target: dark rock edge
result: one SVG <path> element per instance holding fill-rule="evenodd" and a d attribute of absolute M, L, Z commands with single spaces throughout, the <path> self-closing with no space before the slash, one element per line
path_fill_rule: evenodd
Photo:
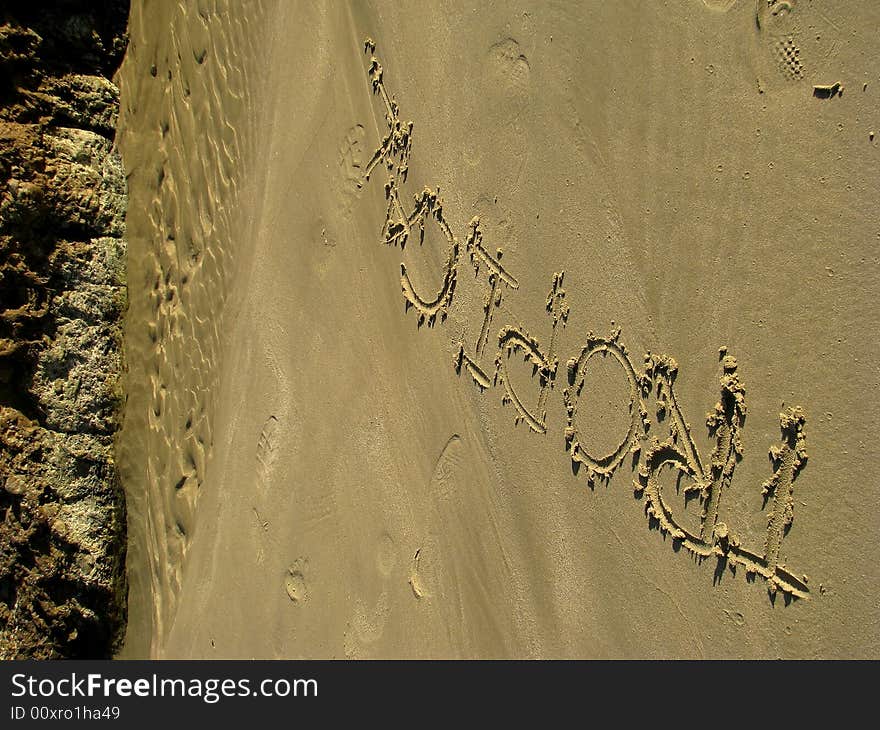
<path fill-rule="evenodd" d="M 0 658 L 110 658 L 120 648 L 126 620 L 126 512 L 113 448 L 121 412 L 122 320 L 126 305 L 124 217 L 126 204 L 125 174 L 114 141 L 120 94 L 112 80 L 126 49 L 128 0 L 47 0 L 40 2 L 6 2 L 0 10 Z"/>

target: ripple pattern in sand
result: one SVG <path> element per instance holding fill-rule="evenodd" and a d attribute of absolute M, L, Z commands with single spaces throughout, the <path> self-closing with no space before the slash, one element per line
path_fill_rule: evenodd
<path fill-rule="evenodd" d="M 129 50 L 120 74 L 122 105 L 118 140 L 129 177 L 130 207 L 128 212 L 130 308 L 126 326 L 126 349 L 129 371 L 125 387 L 128 395 L 120 451 L 129 508 L 129 565 L 134 596 L 128 641 L 138 631 L 140 650 L 156 656 L 173 617 L 183 564 L 196 519 L 196 508 L 213 442 L 212 423 L 219 364 L 223 303 L 240 224 L 236 217 L 240 183 L 253 146 L 253 98 L 258 78 L 249 64 L 260 56 L 256 46 L 264 16 L 263 0 L 201 0 L 193 5 L 132 3 Z"/>

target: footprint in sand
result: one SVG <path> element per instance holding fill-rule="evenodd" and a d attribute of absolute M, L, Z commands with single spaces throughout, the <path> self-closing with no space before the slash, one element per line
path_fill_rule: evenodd
<path fill-rule="evenodd" d="M 257 487 L 264 492 L 270 485 L 270 478 L 279 454 L 279 442 L 283 434 L 287 439 L 291 438 L 291 428 L 296 426 L 295 414 L 291 413 L 290 390 L 288 378 L 282 367 L 277 349 L 286 341 L 286 335 L 283 329 L 271 316 L 267 316 L 261 322 L 259 337 L 266 365 L 274 378 L 276 386 L 272 402 L 274 412 L 269 415 L 262 428 L 256 446 L 256 467 Z"/>
<path fill-rule="evenodd" d="M 175 485 L 172 503 L 172 514 L 177 537 L 185 542 L 186 546 L 189 542 L 188 536 L 194 528 L 196 509 L 196 503 L 198 499 L 199 483 L 195 473 L 189 473 L 182 476 Z"/>
<path fill-rule="evenodd" d="M 393 539 L 388 533 L 384 533 L 380 539 L 377 553 L 377 566 L 380 573 L 383 577 L 389 577 L 395 569 L 397 561 L 397 550 L 396 545 Z"/>
<path fill-rule="evenodd" d="M 462 458 L 463 449 L 460 437 L 454 433 L 448 440 L 444 447 L 435 464 L 429 487 L 431 495 L 440 500 L 446 501 L 452 496 L 454 489 L 454 482 L 458 474 Z"/>
<path fill-rule="evenodd" d="M 284 585 L 286 593 L 293 604 L 300 605 L 309 599 L 309 587 L 307 579 L 308 569 L 308 559 L 301 557 L 295 560 L 288 568 L 284 580 Z"/>
<path fill-rule="evenodd" d="M 389 598 L 387 589 L 383 588 L 377 600 L 374 610 L 369 610 L 363 600 L 359 598 L 356 601 L 354 614 L 348 625 L 343 637 L 343 648 L 347 658 L 356 658 L 361 656 L 364 648 L 377 642 L 383 635 L 389 609 Z"/>
<path fill-rule="evenodd" d="M 256 457 L 257 465 L 256 470 L 258 483 L 264 490 L 268 484 L 268 478 L 277 457 L 277 436 L 279 425 L 278 418 L 272 414 L 264 424 L 259 437 L 256 449 Z"/>
<path fill-rule="evenodd" d="M 337 165 L 336 186 L 341 205 L 341 209 L 344 215 L 350 215 L 355 202 L 361 195 L 364 184 L 364 170 L 365 166 L 364 151 L 364 142 L 366 135 L 364 125 L 356 124 L 348 130 L 339 148 L 337 158 Z"/>
<path fill-rule="evenodd" d="M 393 538 L 386 532 L 379 537 L 376 553 L 376 567 L 381 578 L 382 586 L 374 607 L 370 609 L 366 601 L 360 597 L 356 597 L 353 615 L 349 621 L 343 636 L 343 648 L 346 657 L 350 659 L 362 656 L 365 648 L 377 642 L 383 635 L 390 607 L 388 580 L 396 570 L 398 559 L 398 547 Z"/>
<path fill-rule="evenodd" d="M 828 79 L 837 80 L 828 65 L 834 56 L 834 51 L 839 41 L 840 32 L 833 19 L 811 4 L 789 0 L 756 0 L 755 23 L 757 43 L 752 54 L 761 91 L 774 91 L 800 87 L 800 82 L 807 78 L 814 84 L 826 83 Z"/>
<path fill-rule="evenodd" d="M 529 62 L 519 43 L 512 38 L 506 38 L 492 45 L 488 51 L 488 67 L 493 86 L 502 94 L 503 102 L 510 107 L 510 111 L 513 118 L 517 117 L 528 103 L 531 87 L 531 70 Z"/>

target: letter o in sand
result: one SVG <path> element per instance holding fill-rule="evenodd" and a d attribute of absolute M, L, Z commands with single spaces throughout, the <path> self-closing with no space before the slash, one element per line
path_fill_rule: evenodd
<path fill-rule="evenodd" d="M 594 476 L 610 478 L 628 453 L 638 445 L 638 434 L 642 421 L 643 409 L 640 396 L 639 382 L 632 364 L 623 346 L 613 340 L 590 337 L 579 358 L 570 360 L 568 364 L 570 388 L 565 389 L 563 395 L 567 412 L 567 427 L 565 433 L 572 462 L 583 464 L 589 469 L 591 481 Z M 629 402 L 630 422 L 627 432 L 610 453 L 599 456 L 590 453 L 584 444 L 576 424 L 580 395 L 584 385 L 586 367 L 590 359 L 600 354 L 604 356 L 611 356 L 620 366 L 628 381 L 630 398 Z"/>

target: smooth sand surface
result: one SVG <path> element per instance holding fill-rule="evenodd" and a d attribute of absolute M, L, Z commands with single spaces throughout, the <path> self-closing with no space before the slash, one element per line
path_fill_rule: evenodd
<path fill-rule="evenodd" d="M 880 523 L 872 458 L 878 381 L 878 123 L 880 6 L 870 2 L 703 0 L 484 4 L 220 2 L 133 5 L 130 50 L 122 71 L 121 145 L 131 193 L 126 422 L 120 445 L 130 509 L 130 620 L 125 657 L 488 657 L 877 657 L 880 577 L 873 553 Z"/>

